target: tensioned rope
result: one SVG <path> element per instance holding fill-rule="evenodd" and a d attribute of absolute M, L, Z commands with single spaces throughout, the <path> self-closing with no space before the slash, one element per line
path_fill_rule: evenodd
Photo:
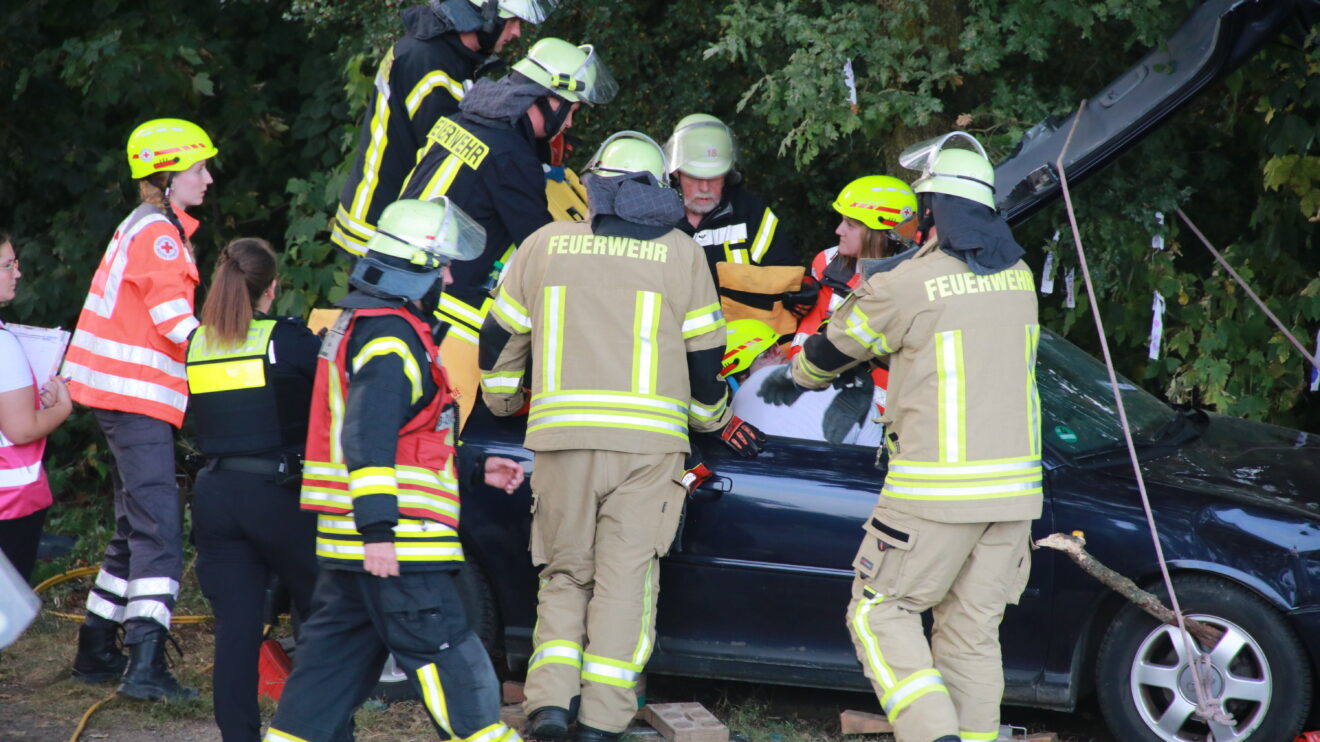
<path fill-rule="evenodd" d="M 1086 105 L 1084 99 L 1078 109 L 1063 147 L 1055 164 L 1058 171 L 1066 210 L 1101 347 L 1129 456 L 1136 479 L 1144 511 L 1165 586 L 1168 593 L 1191 672 L 1196 699 L 1196 715 L 1210 727 L 1210 741 L 1232 739 L 1234 718 L 1223 708 L 1218 699 L 1209 697 L 1205 673 L 1209 670 L 1209 657 L 1199 651 L 1187 630 L 1182 612 L 1166 562 L 1127 416 L 1083 246 L 1063 163 Z"/>

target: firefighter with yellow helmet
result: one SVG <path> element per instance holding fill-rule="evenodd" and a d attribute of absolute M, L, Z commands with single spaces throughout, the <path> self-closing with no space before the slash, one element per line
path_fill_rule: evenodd
<path fill-rule="evenodd" d="M 542 568 L 536 629 L 525 691 L 531 739 L 564 739 L 577 710 L 576 742 L 606 742 L 619 739 L 636 711 L 635 685 L 654 647 L 659 561 L 674 538 L 686 491 L 680 483 L 691 432 L 716 432 L 737 454 L 754 456 L 765 442 L 760 432 L 729 414 L 727 386 L 720 377 L 726 332 L 715 289 L 699 246 L 673 226 L 683 213 L 679 197 L 665 183 L 664 158 L 657 144 L 637 132 L 621 132 L 607 139 L 586 169 L 591 222 L 556 222 L 534 232 L 523 244 L 503 278 L 481 334 L 482 396 L 496 415 L 513 415 L 525 406 L 524 380 L 531 360 L 531 394 L 525 447 L 536 452 L 531 557 Z"/>
<path fill-rule="evenodd" d="M 885 357 L 891 370 L 885 432 L 889 466 L 878 503 L 862 527 L 865 534 L 854 561 L 855 576 L 847 620 L 857 653 L 900 742 L 957 742 L 997 740 L 1003 681 L 998 630 L 1006 605 L 1017 601 L 1029 576 L 1029 528 L 1042 509 L 1040 410 L 1034 371 L 1039 330 L 1033 276 L 1002 217 L 995 211 L 993 169 L 976 139 L 958 131 L 906 151 L 899 162 L 923 173 L 914 185 L 925 244 L 909 258 L 880 265 L 835 313 L 824 334 L 812 335 L 786 371 L 772 375 L 759 390 L 769 402 L 790 403 L 805 389 L 823 388 L 838 373 L 870 358 Z M 933 608 L 934 630 L 927 644 L 920 616 Z"/>
<path fill-rule="evenodd" d="M 538 40 L 501 80 L 480 80 L 466 95 L 457 114 L 438 120 L 402 190 L 402 197 L 428 199 L 445 194 L 486 230 L 486 245 L 478 258 L 454 265 L 453 280 L 439 302 L 441 346 L 465 419 L 474 402 L 478 383 L 476 352 L 478 335 L 491 301 L 489 293 L 517 246 L 536 230 L 552 220 L 547 203 L 545 177 L 538 149 L 541 144 L 572 126 L 574 113 L 584 104 L 604 104 L 613 98 L 618 88 L 595 48 L 550 37 Z"/>
<path fill-rule="evenodd" d="M 351 292 L 337 304 L 345 309 L 323 342 L 314 383 L 300 499 L 302 509 L 317 513 L 316 553 L 322 569 L 313 594 L 313 614 L 301 625 L 297 659 L 265 742 L 326 742 L 348 738 L 350 718 L 378 677 L 389 653 L 423 700 L 439 738 L 486 742 L 517 742 L 519 735 L 499 720 L 499 684 L 486 651 L 465 618 L 455 579 L 464 557 L 458 534 L 460 507 L 455 461 L 456 410 L 431 333 L 434 303 L 453 263 L 479 255 L 484 240 L 481 228 L 445 198 L 433 201 L 399 200 L 385 209 L 366 253 L 350 275 Z M 521 466 L 509 459 L 489 456 L 481 466 L 486 484 L 512 493 L 523 481 Z"/>
<path fill-rule="evenodd" d="M 524 24 L 542 24 L 558 4 L 558 0 L 430 0 L 429 4 L 406 8 L 400 14 L 405 34 L 381 59 L 360 130 L 358 149 L 343 188 L 332 227 L 332 241 L 351 256 L 362 256 L 382 210 L 397 198 L 431 127 L 442 117 L 456 114 L 466 90 L 482 69 L 509 42 L 521 36 Z"/>
<path fill-rule="evenodd" d="M 762 293 L 771 290 L 755 277 L 748 283 L 745 271 L 725 269 L 730 276 L 722 278 L 717 265 L 721 263 L 749 266 L 799 266 L 800 257 L 777 216 L 762 197 L 747 188 L 742 173 L 736 169 L 738 157 L 736 139 L 731 129 L 719 119 L 707 113 L 695 113 L 684 117 L 676 125 L 665 146 L 671 181 L 683 197 L 684 215 L 675 225 L 702 246 L 712 274 L 720 287 Z M 801 317 L 815 302 L 814 284 L 809 281 L 803 286 L 796 285 L 781 297 L 785 306 Z M 731 281 L 739 285 L 726 286 Z"/>

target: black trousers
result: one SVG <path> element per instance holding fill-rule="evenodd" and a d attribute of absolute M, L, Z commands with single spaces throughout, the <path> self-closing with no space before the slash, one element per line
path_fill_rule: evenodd
<path fill-rule="evenodd" d="M 342 735 L 348 719 L 375 686 L 387 654 L 391 653 L 427 706 L 433 723 L 442 739 L 457 738 L 515 739 L 512 731 L 500 724 L 500 691 L 494 669 L 479 639 L 467 624 L 452 571 L 414 572 L 383 579 L 365 573 L 325 568 L 318 578 L 312 615 L 302 629 L 292 672 L 266 740 L 326 742 Z"/>
<path fill-rule="evenodd" d="M 304 621 L 309 616 L 318 567 L 314 552 L 315 514 L 299 510 L 297 492 L 273 483 L 272 476 L 219 470 L 211 463 L 196 478 L 193 507 L 193 538 L 198 554 L 195 573 L 215 615 L 214 715 L 224 742 L 258 742 L 261 722 L 257 699 L 259 654 L 270 577 L 275 574 L 289 591 L 296 614 Z"/>
<path fill-rule="evenodd" d="M 141 414 L 96 409 L 93 413 L 106 437 L 113 461 L 112 474 L 117 532 L 106 547 L 101 570 L 88 597 L 88 625 L 126 624 L 125 644 L 134 644 L 153 631 L 168 629 L 182 571 L 182 509 L 175 477 L 174 428 L 168 423 Z"/>
<path fill-rule="evenodd" d="M 30 580 L 34 568 L 44 522 L 49 510 L 48 506 L 26 516 L 13 519 L 0 520 L 0 549 L 13 565 L 24 580 Z"/>

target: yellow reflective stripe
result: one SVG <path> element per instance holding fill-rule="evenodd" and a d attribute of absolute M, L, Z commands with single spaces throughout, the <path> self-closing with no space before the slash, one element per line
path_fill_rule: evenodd
<path fill-rule="evenodd" d="M 344 395 L 341 385 L 339 369 L 332 366 L 329 370 L 328 377 L 328 401 L 331 420 L 329 435 L 330 453 L 333 462 L 344 462 L 341 439 L 344 418 L 344 408 L 345 404 Z"/>
<path fill-rule="evenodd" d="M 271 727 L 263 738 L 263 742 L 310 742 L 303 738 L 295 736 Z"/>
<path fill-rule="evenodd" d="M 363 366 L 373 358 L 391 354 L 398 356 L 402 362 L 404 373 L 411 383 L 411 402 L 416 403 L 422 395 L 422 382 L 421 371 L 417 362 L 407 344 L 398 338 L 388 337 L 374 339 L 365 344 L 352 361 L 352 368 L 354 373 L 359 372 Z"/>
<path fill-rule="evenodd" d="M 497 722 L 483 728 L 463 739 L 462 742 L 521 742 L 522 738 L 503 722 Z"/>
<path fill-rule="evenodd" d="M 582 648 L 579 644 L 566 640 L 551 640 L 538 645 L 529 662 L 528 673 L 545 664 L 564 664 L 580 669 L 582 665 Z"/>
<path fill-rule="evenodd" d="M 808 359 L 806 353 L 800 353 L 796 356 L 798 370 L 810 379 L 821 382 L 831 381 L 837 374 L 825 371 L 819 368 Z"/>
<path fill-rule="evenodd" d="M 661 296 L 658 292 L 644 291 L 637 291 L 635 298 L 632 364 L 632 392 L 644 394 L 652 394 L 656 391 L 659 360 L 659 326 L 661 311 Z"/>
<path fill-rule="evenodd" d="M 418 81 L 405 100 L 405 105 L 410 119 L 415 117 L 418 109 L 426 97 L 438 87 L 442 87 L 457 101 L 461 101 L 465 92 L 462 86 L 442 70 L 435 70 Z"/>
<path fill-rule="evenodd" d="M 234 360 L 196 365 L 189 365 L 186 370 L 190 394 L 202 394 L 265 387 L 265 364 L 263 358 L 249 358 L 244 360 Z"/>
<path fill-rule="evenodd" d="M 476 307 L 450 294 L 442 294 L 437 305 L 437 315 L 451 324 L 460 324 L 475 330 L 480 330 L 492 302 L 488 297 L 480 307 Z"/>
<path fill-rule="evenodd" d="M 485 392 L 493 394 L 514 394 L 521 388 L 522 374 L 512 374 L 496 371 L 481 374 L 481 387 Z"/>
<path fill-rule="evenodd" d="M 390 111 L 388 103 L 388 81 L 383 81 L 378 73 L 376 84 L 378 89 L 375 96 L 375 108 L 369 126 L 371 133 L 370 142 L 364 155 L 362 174 L 350 205 L 349 212 L 357 219 L 364 219 L 378 183 L 381 159 L 387 143 L 387 134 Z M 381 71 L 389 69 L 390 59 L 382 62 Z M 385 91 L 379 90 L 383 86 Z"/>
<path fill-rule="evenodd" d="M 981 488 L 965 488 L 951 489 L 947 488 L 931 489 L 906 488 L 886 483 L 882 489 L 882 495 L 896 499 L 937 502 L 999 499 L 1043 494 L 1043 486 L 1032 486 L 1028 483 Z"/>
<path fill-rule="evenodd" d="M 348 212 L 342 204 L 337 207 L 335 218 L 337 227 L 341 228 L 357 242 L 366 243 L 375 232 L 375 227 L 361 218 L 356 217 Z"/>
<path fill-rule="evenodd" d="M 417 544 L 410 542 L 394 542 L 397 561 L 404 562 L 460 561 L 464 559 L 461 543 L 450 540 Z M 361 561 L 364 557 L 364 547 L 361 541 L 342 541 L 322 537 L 318 534 L 316 541 L 316 553 L 318 557 L 344 561 Z"/>
<path fill-rule="evenodd" d="M 649 631 L 653 618 L 653 611 L 655 600 L 652 587 L 655 567 L 658 559 L 650 558 L 644 577 L 643 611 L 638 641 L 630 663 L 640 671 L 649 657 L 651 650 Z"/>
<path fill-rule="evenodd" d="M 959 462 L 966 459 L 965 382 L 962 337 L 962 330 L 952 330 L 935 334 L 938 399 L 938 427 L 939 457 L 941 462 Z"/>
<path fill-rule="evenodd" d="M 682 336 L 685 340 L 698 335 L 717 330 L 726 325 L 723 316 L 719 303 L 714 303 L 686 313 L 684 321 L 681 327 Z"/>
<path fill-rule="evenodd" d="M 449 154 L 431 177 L 419 198 L 423 200 L 430 200 L 447 193 L 463 164 L 462 160 L 456 154 Z"/>
<path fill-rule="evenodd" d="M 1041 452 L 1041 433 L 1040 402 L 1036 379 L 1036 361 L 1040 327 L 1036 324 L 1028 324 L 1026 328 L 1026 363 L 1027 373 L 1025 394 L 1026 400 L 1029 450 L 1038 457 Z"/>
<path fill-rule="evenodd" d="M 276 322 L 272 320 L 254 320 L 250 325 L 242 343 L 236 346 L 220 346 L 211 338 L 205 326 L 198 327 L 189 345 L 186 359 L 190 362 L 207 362 L 227 359 L 266 355 L 268 343 Z"/>
<path fill-rule="evenodd" d="M 594 406 L 611 406 L 637 410 L 647 413 L 669 415 L 684 420 L 688 410 L 688 405 L 682 401 L 660 395 L 631 392 L 603 390 L 566 390 L 555 392 L 540 392 L 533 396 L 532 406 L 537 409 L 553 406 L 571 405 Z"/>
<path fill-rule="evenodd" d="M 772 243 L 778 220 L 771 210 L 767 206 L 755 239 L 751 248 L 751 255 L 752 261 L 759 264 L 765 255 Z"/>
<path fill-rule="evenodd" d="M 881 704 L 887 718 L 893 722 L 910 705 L 921 697 L 933 692 L 948 694 L 948 690 L 939 672 L 932 668 L 914 673 L 881 697 Z"/>
<path fill-rule="evenodd" d="M 706 422 L 718 420 L 724 413 L 728 403 L 729 395 L 725 394 L 716 405 L 709 406 L 705 406 L 694 400 L 690 403 L 690 415 L 692 419 L 702 422 Z"/>
<path fill-rule="evenodd" d="M 422 691 L 424 702 L 436 724 L 451 738 L 455 738 L 449 719 L 447 701 L 435 663 L 430 663 L 419 668 L 416 672 Z"/>
<path fill-rule="evenodd" d="M 492 309 L 498 317 L 502 318 L 514 333 L 525 334 L 531 331 L 532 323 L 529 312 L 510 295 L 502 283 L 497 297 L 493 304 Z"/>
<path fill-rule="evenodd" d="M 565 286 L 546 286 L 544 291 L 543 318 L 542 316 L 543 332 L 542 365 L 543 373 L 542 388 L 544 392 L 554 392 L 560 388 L 562 373 L 563 330 L 565 311 Z"/>
<path fill-rule="evenodd" d="M 963 730 L 959 732 L 960 742 L 995 742 L 999 737 L 998 731 L 988 732 L 972 732 Z"/>
<path fill-rule="evenodd" d="M 893 353 L 893 349 L 888 342 L 885 335 L 871 329 L 869 325 L 869 318 L 861 308 L 855 302 L 852 309 L 844 321 L 844 328 L 845 334 L 856 342 L 876 355 L 887 355 Z"/>
<path fill-rule="evenodd" d="M 852 629 L 864 648 L 864 659 L 878 684 L 887 691 L 896 684 L 896 678 L 893 672 L 885 662 L 878 640 L 870 628 L 867 619 L 868 613 L 886 597 L 882 594 L 875 594 L 870 599 L 859 602 L 852 618 Z"/>
<path fill-rule="evenodd" d="M 643 668 L 642 664 L 614 660 L 601 656 L 584 653 L 581 678 L 585 681 L 599 682 L 618 687 L 627 688 L 635 687 L 638 678 Z"/>
<path fill-rule="evenodd" d="M 393 495 L 397 492 L 398 486 L 395 470 L 391 467 L 364 467 L 350 472 L 349 476 L 350 496 L 354 498 L 375 494 L 386 494 Z"/>
<path fill-rule="evenodd" d="M 615 412 L 608 410 L 564 410 L 529 414 L 528 433 L 543 429 L 563 427 L 588 427 L 633 430 L 671 435 L 685 441 L 687 440 L 687 425 L 667 419 Z"/>
<path fill-rule="evenodd" d="M 909 472 L 915 474 L 926 472 L 953 475 L 964 473 L 995 473 L 1020 471 L 1040 466 L 1040 457 L 1035 455 L 1028 456 L 969 460 L 962 462 L 943 462 L 912 460 L 896 458 L 891 460 L 888 471 Z"/>
<path fill-rule="evenodd" d="M 992 468 L 990 467 L 969 467 L 969 471 L 958 471 L 954 468 L 930 470 L 896 470 L 890 467 L 887 476 L 899 481 L 921 482 L 928 481 L 944 483 L 971 480 L 996 481 L 1017 481 L 1020 477 L 1033 476 L 1038 480 L 1041 476 L 1041 466 L 1015 465 L 1010 469 L 1000 469 L 996 471 L 978 471 Z"/>

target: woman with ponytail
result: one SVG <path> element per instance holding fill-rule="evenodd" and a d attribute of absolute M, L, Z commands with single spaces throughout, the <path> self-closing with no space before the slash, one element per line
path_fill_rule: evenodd
<path fill-rule="evenodd" d="M 298 492 L 320 342 L 300 319 L 268 315 L 277 288 L 275 252 L 264 239 L 241 238 L 224 247 L 202 309 L 202 323 L 187 350 L 187 381 L 191 392 L 189 413 L 197 430 L 197 447 L 207 459 L 193 489 L 193 542 L 197 547 L 197 577 L 215 615 L 215 721 L 225 742 L 258 742 L 262 718 L 257 707 L 257 667 L 268 587 L 274 576 L 289 590 L 294 610 L 302 618 L 308 616 L 317 567 L 314 514 L 298 510 Z"/>
<path fill-rule="evenodd" d="M 200 206 L 212 181 L 207 162 L 218 153 L 209 136 L 197 125 L 178 119 L 155 119 L 138 126 L 129 137 L 125 154 L 142 201 L 117 228 L 92 279 L 63 367 L 73 402 L 90 407 L 106 437 L 112 465 L 116 527 L 92 590 L 88 594 L 86 620 L 80 629 L 73 675 L 87 682 L 121 681 L 118 692 L 130 698 L 181 700 L 197 696 L 197 691 L 179 684 L 165 665 L 164 652 L 182 570 L 182 513 L 175 477 L 174 430 L 182 424 L 189 397 L 184 365 L 188 337 L 199 324 L 194 316 L 194 290 L 199 278 L 190 240 L 199 223 L 185 211 Z M 116 641 L 121 625 L 130 656 L 124 657 Z"/>
<path fill-rule="evenodd" d="M 319 342 L 301 320 L 268 315 L 277 288 L 276 255 L 265 239 L 240 238 L 227 245 L 220 258 L 187 355 L 186 370 L 191 394 L 190 407 L 199 449 L 207 461 L 193 486 L 193 539 L 198 551 L 196 574 L 215 615 L 214 715 L 225 742 L 256 742 L 260 737 L 260 717 L 257 702 L 258 662 L 268 587 L 273 575 L 289 590 L 296 614 L 307 617 L 316 574 L 314 513 L 299 511 L 298 489 Z"/>

